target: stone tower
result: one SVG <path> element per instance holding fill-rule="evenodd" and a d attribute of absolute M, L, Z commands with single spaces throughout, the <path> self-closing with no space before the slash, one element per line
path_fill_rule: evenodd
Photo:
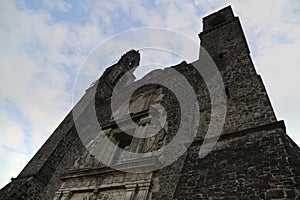
<path fill-rule="evenodd" d="M 87 89 L 86 93 L 73 109 L 78 114 L 74 116 L 71 111 L 59 126 L 17 177 L 0 191 L 0 199 L 54 199 L 58 200 L 93 199 L 130 200 L 145 199 L 300 199 L 300 149 L 287 135 L 283 121 L 277 121 L 261 78 L 256 72 L 250 57 L 250 53 L 239 19 L 234 15 L 230 6 L 203 18 L 203 30 L 199 35 L 202 45 L 209 53 L 218 67 L 224 81 L 227 106 L 226 119 L 221 135 L 212 151 L 204 158 L 199 158 L 199 151 L 207 131 L 211 113 L 210 100 L 208 90 L 201 77 L 193 67 L 193 63 L 189 64 L 185 62 L 145 76 L 141 81 L 145 80 L 155 73 L 155 78 L 164 78 L 170 68 L 175 69 L 188 79 L 197 94 L 201 113 L 199 127 L 196 137 L 185 153 L 174 162 L 166 167 L 158 170 L 139 173 L 130 173 L 123 170 L 133 165 L 138 168 L 149 167 L 160 162 L 160 157 L 142 157 L 138 159 L 125 159 L 128 154 L 116 153 L 116 149 L 107 146 L 101 155 L 103 159 L 111 162 L 113 166 L 118 166 L 118 170 L 105 166 L 89 153 L 83 144 L 90 142 L 90 146 L 97 143 L 100 137 L 93 137 L 99 133 L 95 125 L 89 123 L 89 116 L 91 109 L 95 109 L 98 121 L 101 125 L 104 136 L 109 138 L 112 143 L 122 149 L 132 152 L 150 153 L 160 149 L 174 138 L 178 129 L 180 116 L 180 107 L 173 93 L 163 86 L 157 85 L 146 85 L 137 89 L 131 98 L 128 115 L 124 114 L 122 104 L 116 112 L 119 119 L 126 123 L 130 117 L 138 126 L 125 125 L 125 129 L 139 134 L 147 131 L 156 114 L 149 111 L 156 103 L 165 107 L 167 123 L 160 127 L 157 135 L 147 138 L 136 138 L 124 133 L 118 126 L 112 116 L 112 112 L 110 107 L 112 91 L 116 83 L 121 79 L 123 85 L 129 89 L 135 85 L 133 71 L 139 64 L 140 56 L 134 49 L 128 52 L 114 65 L 108 68 L 94 85 Z M 84 131 L 88 133 L 87 141 L 81 141 L 77 133 L 83 131 L 74 126 L 74 121 L 82 124 Z"/>

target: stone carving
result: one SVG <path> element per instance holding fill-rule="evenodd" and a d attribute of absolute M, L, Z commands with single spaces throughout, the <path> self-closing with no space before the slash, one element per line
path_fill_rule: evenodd
<path fill-rule="evenodd" d="M 121 153 L 117 162 L 121 162 L 125 160 L 127 155 L 130 148 L 130 146 L 126 146 Z"/>
<path fill-rule="evenodd" d="M 111 138 L 111 132 L 110 134 L 111 129 L 108 129 L 103 131 L 103 134 L 99 134 L 92 140 L 91 140 L 87 146 L 87 150 L 84 150 L 84 151 L 75 161 L 73 165 L 73 168 L 76 169 L 80 169 L 88 167 L 91 168 L 96 167 L 103 164 L 96 160 L 92 154 L 93 154 L 96 149 L 97 152 L 97 147 L 98 149 L 104 133 L 106 135 Z"/>
<path fill-rule="evenodd" d="M 87 167 L 91 167 L 95 166 L 97 162 L 96 161 L 92 155 L 86 150 L 85 150 L 83 154 L 77 158 L 73 165 L 74 169 L 79 169 Z"/>
<path fill-rule="evenodd" d="M 144 153 L 150 152 L 155 150 L 159 149 L 165 145 L 165 143 L 166 133 L 167 133 L 165 129 L 163 128 L 157 135 L 147 138 L 144 146 Z"/>
<path fill-rule="evenodd" d="M 130 113 L 136 113 L 144 110 L 147 105 L 147 100 L 149 99 L 149 95 L 141 95 L 137 96 L 135 99 L 131 99 L 133 100 L 131 101 L 129 109 Z"/>
<path fill-rule="evenodd" d="M 94 199 L 94 195 L 91 193 L 84 193 L 78 192 L 77 194 L 77 192 L 72 194 L 71 192 L 69 193 L 70 192 L 66 192 L 67 194 L 65 197 L 64 195 L 61 199 L 79 200 L 92 200 Z M 71 199 L 70 196 L 66 196 L 69 195 L 71 194 L 71 195 Z"/>
<path fill-rule="evenodd" d="M 114 116 L 114 118 L 115 120 L 120 119 L 125 116 L 129 114 L 130 113 L 137 113 L 145 110 L 148 109 L 149 102 L 149 98 L 152 97 L 148 94 L 142 94 L 132 98 L 130 102 L 129 109 L 129 113 L 126 113 L 126 106 L 129 106 L 125 103 L 121 104 L 119 108 L 112 114 L 111 118 L 112 120 Z"/>
<path fill-rule="evenodd" d="M 129 109 L 129 113 L 126 113 L 126 106 L 128 106 L 126 103 L 122 103 L 118 109 L 112 114 L 111 119 L 118 120 L 116 119 L 120 119 L 130 113 L 136 113 L 149 109 L 150 103 L 152 104 L 156 104 L 161 102 L 164 96 L 162 88 L 160 88 L 156 90 L 147 90 L 143 91 L 138 95 L 132 97 L 129 104 Z"/>
<path fill-rule="evenodd" d="M 163 99 L 164 95 L 163 93 L 163 89 L 161 88 L 160 88 L 156 90 L 152 98 L 152 104 L 161 103 Z"/>
<path fill-rule="evenodd" d="M 114 200 L 114 198 L 110 195 L 106 193 L 100 193 L 98 196 L 97 200 Z"/>
<path fill-rule="evenodd" d="M 166 119 L 166 114 L 164 109 L 159 105 L 161 104 L 156 104 L 151 106 L 151 108 L 155 113 L 150 114 L 151 116 L 151 123 L 149 123 L 148 133 L 146 133 L 150 136 L 146 139 L 144 146 L 144 152 L 151 152 L 151 151 L 159 149 L 164 146 L 166 142 L 167 128 L 168 127 L 167 123 L 164 123 Z M 161 94 L 157 95 L 161 97 Z"/>

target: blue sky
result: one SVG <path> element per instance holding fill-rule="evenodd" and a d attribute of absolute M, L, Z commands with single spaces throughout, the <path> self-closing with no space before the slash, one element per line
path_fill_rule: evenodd
<path fill-rule="evenodd" d="M 300 58 L 299 54 L 300 40 L 300 4 L 298 0 L 233 1 L 211 0 L 177 0 L 135 1 L 131 0 L 117 1 L 101 0 L 97 1 L 79 0 L 73 1 L 30 0 L 26 1 L 1 1 L 0 6 L 0 125 L 0 188 L 8 183 L 11 177 L 16 177 L 20 171 L 63 119 L 72 106 L 72 91 L 76 75 L 84 59 L 95 46 L 111 36 L 134 28 L 153 27 L 167 28 L 183 33 L 195 41 L 199 41 L 197 34 L 202 30 L 202 17 L 231 4 L 236 15 L 240 17 L 257 72 L 261 74 L 278 119 L 284 119 L 287 127 L 288 133 L 300 146 L 300 125 L 299 121 L 300 101 L 300 85 L 299 76 Z M 174 60 L 170 59 L 163 62 L 173 64 Z"/>

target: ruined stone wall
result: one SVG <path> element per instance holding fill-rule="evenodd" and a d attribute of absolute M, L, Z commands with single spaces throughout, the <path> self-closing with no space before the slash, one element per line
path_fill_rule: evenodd
<path fill-rule="evenodd" d="M 199 145 L 195 144 L 189 149 L 183 170 L 180 177 L 175 195 L 176 199 L 232 199 L 271 199 L 275 198 L 288 199 L 296 199 L 299 195 L 299 155 L 292 158 L 288 151 L 289 147 L 287 147 L 288 139 L 284 131 L 280 127 L 269 130 L 266 126 L 259 130 L 251 131 L 238 134 L 219 140 L 215 148 L 208 156 L 203 159 L 198 159 Z M 298 168 L 297 170 L 292 162 L 298 162 Z"/>
<path fill-rule="evenodd" d="M 1 189 L 0 194 L 0 199 L 6 200 L 34 200 L 39 199 L 41 198 L 41 194 L 44 190 L 45 188 L 45 184 L 41 181 L 34 177 L 25 177 L 18 179 L 14 179 L 8 184 L 3 188 Z"/>
<path fill-rule="evenodd" d="M 49 199 L 53 199 L 56 191 L 61 187 L 62 182 L 60 178 L 62 174 L 72 169 L 74 164 L 75 160 L 82 155 L 85 149 L 75 131 L 74 134 L 67 135 L 72 142 L 68 150 L 64 153 L 61 154 L 63 158 L 60 163 L 56 165 L 55 171 L 51 173 L 51 178 L 48 183 L 43 192 L 41 199 L 45 199 L 45 200 Z"/>

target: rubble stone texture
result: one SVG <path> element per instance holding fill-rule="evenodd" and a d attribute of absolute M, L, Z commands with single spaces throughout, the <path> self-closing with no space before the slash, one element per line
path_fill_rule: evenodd
<path fill-rule="evenodd" d="M 57 200 L 94 199 L 124 200 L 159 199 L 189 200 L 196 199 L 300 199 L 300 148 L 287 136 L 284 121 L 277 121 L 261 78 L 256 72 L 250 57 L 250 52 L 238 17 L 234 16 L 231 7 L 227 7 L 203 18 L 203 31 L 199 35 L 202 46 L 210 53 L 222 75 L 226 90 L 227 100 L 227 115 L 223 131 L 213 151 L 203 158 L 199 158 L 199 151 L 208 127 L 210 119 L 210 101 L 208 91 L 200 75 L 195 70 L 191 64 L 184 62 L 172 67 L 185 76 L 197 93 L 201 113 L 198 134 L 186 153 L 172 164 L 162 169 L 153 172 L 137 173 L 128 173 L 115 170 L 105 166 L 94 158 L 85 148 L 77 133 L 74 120 L 88 124 L 88 115 L 95 106 L 99 122 L 104 130 L 114 143 L 131 151 L 150 152 L 159 149 L 171 140 L 178 130 L 180 114 L 180 107 L 173 93 L 166 88 L 159 85 L 146 85 L 138 89 L 131 98 L 130 110 L 132 119 L 138 124 L 141 129 L 149 123 L 149 106 L 159 102 L 165 109 L 167 113 L 167 122 L 158 135 L 144 139 L 132 138 L 125 136 L 112 119 L 112 114 L 110 105 L 112 89 L 121 76 L 129 70 L 137 67 L 140 61 L 140 55 L 135 49 L 128 52 L 114 65 L 108 68 L 95 84 L 90 88 L 74 108 L 79 114 L 75 120 L 70 112 L 46 142 L 16 178 L 0 190 L 0 199 L 53 199 Z M 126 155 L 115 156 L 113 152 L 107 152 L 107 159 L 120 164 Z M 155 72 L 157 77 L 164 77 L 166 69 Z M 92 132 L 96 128 L 89 124 L 85 131 Z M 122 104 L 116 114 L 122 118 Z M 151 164 L 152 160 L 145 158 L 142 162 Z M 97 98 L 94 106 L 89 103 L 93 98 Z M 91 91 L 96 88 L 97 93 L 95 97 Z"/>

